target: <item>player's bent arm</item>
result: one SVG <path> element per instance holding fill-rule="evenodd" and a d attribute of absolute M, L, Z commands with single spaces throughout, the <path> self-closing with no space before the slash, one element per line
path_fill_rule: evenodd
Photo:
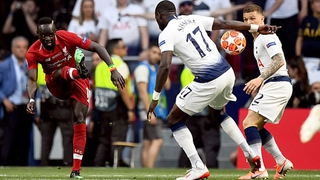
<path fill-rule="evenodd" d="M 282 28 L 280 27 L 269 25 L 264 25 L 248 24 L 240 21 L 228 20 L 224 20 L 216 18 L 215 18 L 212 26 L 212 30 L 224 29 L 228 29 L 245 30 L 250 30 L 250 32 L 258 32 L 261 34 L 272 34 L 277 31 L 278 28 Z"/>
<path fill-rule="evenodd" d="M 33 68 L 28 71 L 28 75 L 27 88 L 28 95 L 30 99 L 34 99 L 35 97 L 35 96 L 37 89 L 37 78 L 38 70 L 37 68 Z"/>
<path fill-rule="evenodd" d="M 282 67 L 285 63 L 284 64 L 284 59 L 282 54 L 279 53 L 275 55 L 271 58 L 272 60 L 272 62 L 267 69 L 263 72 L 261 74 L 259 77 L 263 79 L 264 80 L 265 80 L 272 75 Z"/>
<path fill-rule="evenodd" d="M 163 51 L 161 55 L 161 59 L 157 74 L 156 81 L 155 91 L 160 93 L 163 88 L 164 85 L 167 80 L 169 74 L 170 68 L 172 61 L 173 51 Z"/>
<path fill-rule="evenodd" d="M 246 24 L 246 23 L 240 21 L 228 20 L 224 20 L 216 18 L 215 17 L 214 22 L 212 26 L 212 30 L 226 29 L 230 29 L 245 30 L 249 30 L 250 28 L 250 24 Z"/>

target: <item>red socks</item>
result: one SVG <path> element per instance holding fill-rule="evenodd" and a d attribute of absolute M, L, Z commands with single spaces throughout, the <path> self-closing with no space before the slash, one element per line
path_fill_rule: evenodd
<path fill-rule="evenodd" d="M 73 146 L 73 164 L 72 171 L 79 170 L 80 170 L 82 159 L 84 153 L 86 141 L 86 124 L 76 124 L 75 126 L 74 124 L 74 129 Z"/>
<path fill-rule="evenodd" d="M 61 77 L 66 80 L 69 81 L 77 79 L 79 76 L 78 70 L 75 68 L 70 67 L 66 66 L 62 68 Z"/>

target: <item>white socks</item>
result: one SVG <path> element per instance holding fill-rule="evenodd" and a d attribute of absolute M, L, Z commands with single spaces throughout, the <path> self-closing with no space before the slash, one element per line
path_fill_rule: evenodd
<path fill-rule="evenodd" d="M 198 168 L 203 169 L 204 165 L 193 143 L 193 138 L 191 133 L 187 127 L 183 127 L 183 128 L 177 130 L 173 132 L 173 136 L 179 145 L 184 151 L 189 159 L 193 168 Z"/>

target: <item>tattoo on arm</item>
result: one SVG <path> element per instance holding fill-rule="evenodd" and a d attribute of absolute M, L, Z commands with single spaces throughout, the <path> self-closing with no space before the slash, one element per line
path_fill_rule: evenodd
<path fill-rule="evenodd" d="M 264 79 L 264 80 L 271 76 L 272 75 L 279 69 L 284 65 L 284 60 L 283 56 L 279 53 L 275 55 L 271 58 L 272 60 L 272 62 L 268 68 L 262 73 L 261 73 L 260 77 Z"/>

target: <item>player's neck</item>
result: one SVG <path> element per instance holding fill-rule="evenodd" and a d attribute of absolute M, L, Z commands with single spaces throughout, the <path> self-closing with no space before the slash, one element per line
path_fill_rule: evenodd
<path fill-rule="evenodd" d="M 254 39 L 256 39 L 259 35 L 261 33 L 255 32 L 253 33 L 251 33 Z"/>

